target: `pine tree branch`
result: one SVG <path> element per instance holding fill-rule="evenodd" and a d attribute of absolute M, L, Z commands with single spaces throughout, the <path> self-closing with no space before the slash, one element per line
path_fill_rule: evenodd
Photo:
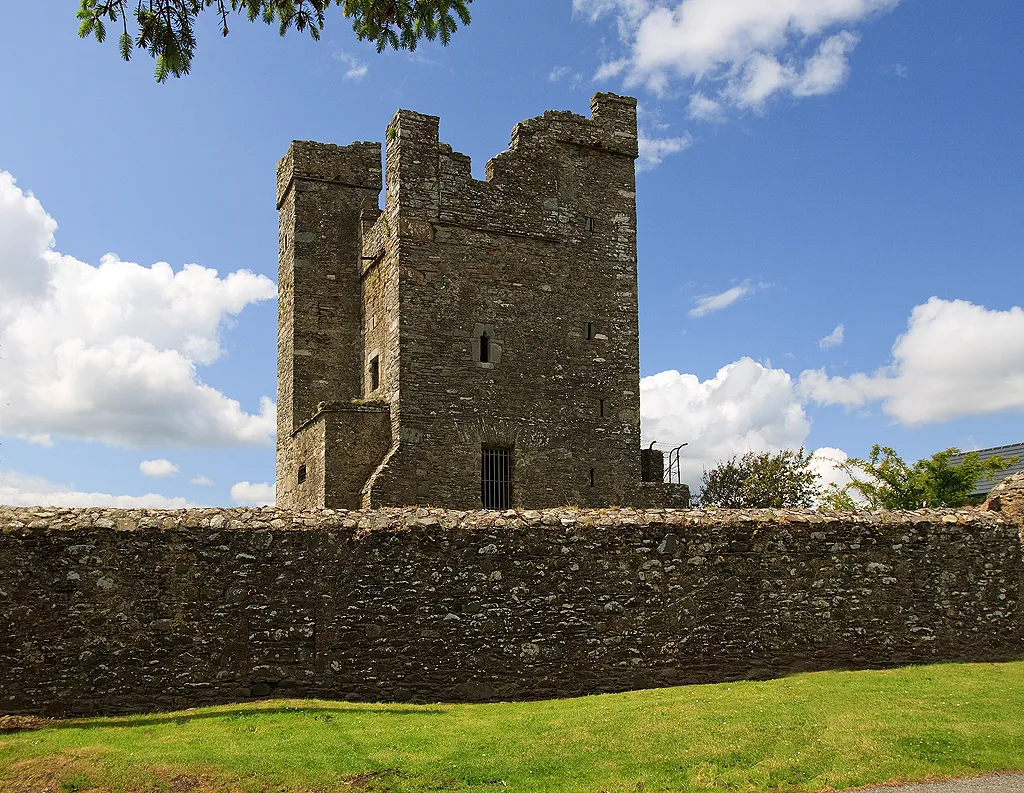
<path fill-rule="evenodd" d="M 343 15 L 348 18 L 358 39 L 374 42 L 379 53 L 388 48 L 414 50 L 422 39 L 439 39 L 446 47 L 457 28 L 456 15 L 464 26 L 470 23 L 469 0 L 138 0 L 133 15 L 137 30 L 133 45 L 146 50 L 156 61 L 158 82 L 170 76 L 180 77 L 189 72 L 196 47 L 195 21 L 202 12 L 212 8 L 219 19 L 222 36 L 229 33 L 229 14 L 237 12 L 253 22 L 258 16 L 267 24 L 277 23 L 282 36 L 293 26 L 300 32 L 308 30 L 313 39 L 318 40 L 326 22 L 326 11 L 331 5 L 340 7 Z M 77 15 L 80 37 L 92 37 L 101 42 L 106 39 L 105 20 L 122 23 L 123 32 L 119 37 L 120 54 L 125 61 L 131 59 L 132 45 L 126 0 L 81 0 Z"/>

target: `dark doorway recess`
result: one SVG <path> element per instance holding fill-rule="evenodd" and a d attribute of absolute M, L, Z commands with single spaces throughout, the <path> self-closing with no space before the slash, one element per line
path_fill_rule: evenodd
<path fill-rule="evenodd" d="M 491 447 L 483 446 L 482 450 L 481 463 L 481 494 L 482 504 L 485 509 L 509 509 L 511 502 L 511 487 L 512 449 L 505 447 Z"/>

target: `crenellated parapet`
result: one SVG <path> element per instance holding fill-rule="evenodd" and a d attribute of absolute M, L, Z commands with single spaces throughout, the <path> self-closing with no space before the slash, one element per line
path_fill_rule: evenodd
<path fill-rule="evenodd" d="M 635 160 L 637 153 L 636 101 L 601 92 L 593 97 L 590 117 L 553 111 L 515 125 L 509 148 L 487 162 L 485 180 L 473 178 L 470 158 L 440 140 L 438 117 L 399 109 L 385 129 L 383 174 L 377 144 L 332 145 L 296 141 L 278 169 L 278 202 L 281 214 L 278 502 L 283 507 L 436 504 L 456 507 L 586 505 L 684 506 L 687 489 L 640 482 Z M 317 421 L 305 422 L 323 404 L 353 403 L 381 405 L 382 410 L 321 410 Z M 385 186 L 384 209 L 378 209 L 381 177 Z"/>
<path fill-rule="evenodd" d="M 427 232 L 416 221 L 467 227 L 526 237 L 554 240 L 564 237 L 564 226 L 573 220 L 572 198 L 583 191 L 593 194 L 610 185 L 616 188 L 615 200 L 632 191 L 632 161 L 637 155 L 636 100 L 601 92 L 591 102 L 592 118 L 569 112 L 547 111 L 544 115 L 518 123 L 513 129 L 509 149 L 488 160 L 485 181 L 472 178 L 470 158 L 439 140 L 439 118 L 400 109 L 387 128 L 386 161 L 388 207 L 406 219 L 406 236 L 424 236 Z M 602 179 L 589 186 L 581 184 L 587 168 L 572 165 L 573 161 L 604 155 L 613 159 L 602 167 Z"/>
<path fill-rule="evenodd" d="M 591 102 L 592 118 L 565 111 L 546 111 L 542 116 L 518 122 L 513 130 L 509 151 L 525 151 L 531 148 L 540 148 L 554 144 L 569 144 L 586 148 L 597 149 L 633 158 L 638 157 L 638 135 L 637 131 L 636 98 L 608 93 L 596 93 Z"/>
<path fill-rule="evenodd" d="M 375 142 L 356 142 L 346 146 L 310 141 L 293 141 L 287 153 L 277 164 L 277 178 L 276 203 L 278 210 L 296 181 L 302 183 L 315 182 L 378 191 L 382 188 L 381 145 Z"/>

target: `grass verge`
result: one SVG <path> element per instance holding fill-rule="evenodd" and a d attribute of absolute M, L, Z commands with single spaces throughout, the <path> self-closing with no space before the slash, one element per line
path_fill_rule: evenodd
<path fill-rule="evenodd" d="M 36 729 L 0 734 L 0 790 L 16 793 L 100 793 L 130 791 L 285 793 L 359 790 L 560 791 L 806 791 L 840 789 L 878 782 L 975 775 L 993 771 L 1024 769 L 1024 662 L 1014 663 L 922 666 L 883 671 L 812 673 L 770 681 L 693 686 L 542 702 L 469 705 L 359 704 L 310 700 L 278 700 L 139 716 L 47 722 Z"/>

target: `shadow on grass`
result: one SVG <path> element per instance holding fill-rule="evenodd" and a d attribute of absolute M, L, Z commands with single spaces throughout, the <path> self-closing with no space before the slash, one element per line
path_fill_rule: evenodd
<path fill-rule="evenodd" d="M 199 713 L 182 712 L 129 716 L 52 719 L 8 716 L 0 718 L 0 733 L 12 733 L 44 729 L 98 729 L 129 728 L 170 724 L 182 726 L 192 721 L 207 719 L 248 720 L 270 715 L 308 716 L 318 721 L 330 722 L 336 719 L 352 719 L 364 714 L 412 716 L 436 716 L 444 713 L 442 709 L 423 707 L 379 706 L 370 708 L 320 707 L 299 707 L 278 706 L 263 708 L 230 709 Z"/>

